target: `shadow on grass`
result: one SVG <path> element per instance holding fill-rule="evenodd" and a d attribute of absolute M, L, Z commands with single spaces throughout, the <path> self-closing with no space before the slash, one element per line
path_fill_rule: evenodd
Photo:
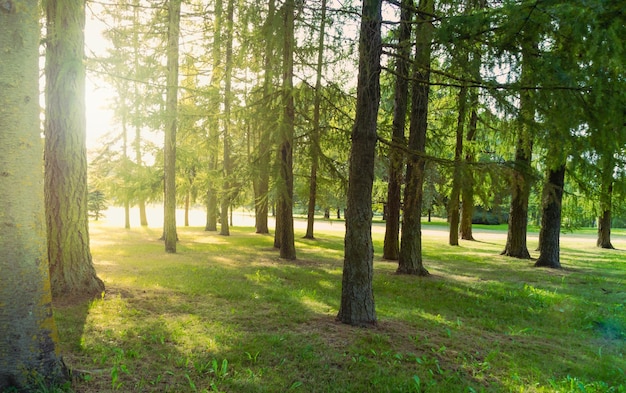
<path fill-rule="evenodd" d="M 340 297 L 343 238 L 325 235 L 317 240 L 297 240 L 298 261 L 282 261 L 272 249 L 272 238 L 237 229 L 227 238 L 192 228 L 180 230 L 179 254 L 164 255 L 163 246 L 149 230 L 125 232 L 104 231 L 97 235 L 101 245 L 94 247 L 95 263 L 109 290 L 107 296 L 80 309 L 57 310 L 64 348 L 70 363 L 92 371 L 89 380 L 75 384 L 78 392 L 135 391 L 199 391 L 268 392 L 297 390 L 310 392 L 390 391 L 507 391 L 527 385 L 548 385 L 572 375 L 591 380 L 618 381 L 620 362 L 618 355 L 625 345 L 593 328 L 593 320 L 612 327 L 611 313 L 623 316 L 623 311 L 597 307 L 602 301 L 619 304 L 619 281 L 597 269 L 595 276 L 565 271 L 547 272 L 493 253 L 497 245 L 464 245 L 470 254 L 462 255 L 457 248 L 426 245 L 427 265 L 433 275 L 430 279 L 394 275 L 396 263 L 376 259 L 374 287 L 380 324 L 375 329 L 356 329 L 334 322 Z M 613 292 L 605 295 L 595 285 L 600 282 Z M 597 346 L 608 348 L 598 355 Z"/>

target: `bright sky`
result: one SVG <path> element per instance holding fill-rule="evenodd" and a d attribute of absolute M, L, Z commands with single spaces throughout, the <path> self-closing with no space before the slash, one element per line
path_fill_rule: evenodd
<path fill-rule="evenodd" d="M 86 109 L 87 131 L 87 147 L 89 150 L 99 148 L 99 139 L 104 135 L 113 129 L 112 112 L 108 107 L 115 94 L 114 90 L 107 83 L 88 71 L 86 81 Z M 85 49 L 87 57 L 93 57 L 94 53 L 100 55 L 105 54 L 107 42 L 100 34 L 104 27 L 101 21 L 94 17 L 88 7 L 87 12 L 85 34 Z"/>

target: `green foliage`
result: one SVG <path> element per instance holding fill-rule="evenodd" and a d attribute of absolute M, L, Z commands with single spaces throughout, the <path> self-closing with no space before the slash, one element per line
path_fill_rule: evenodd
<path fill-rule="evenodd" d="M 89 216 L 93 218 L 97 221 L 103 216 L 103 211 L 107 209 L 107 202 L 105 196 L 103 192 L 99 190 L 95 190 L 88 193 L 88 206 Z"/>

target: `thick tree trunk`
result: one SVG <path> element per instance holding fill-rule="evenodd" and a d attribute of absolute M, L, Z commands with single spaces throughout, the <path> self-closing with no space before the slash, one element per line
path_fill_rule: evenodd
<path fill-rule="evenodd" d="M 561 268 L 560 259 L 560 240 L 561 224 L 562 202 L 564 187 L 564 180 L 566 168 L 565 163 L 557 168 L 548 171 L 548 180 L 544 186 L 542 206 L 542 225 L 540 235 L 540 255 L 534 266 L 540 267 Z"/>
<path fill-rule="evenodd" d="M 609 249 L 615 249 L 611 242 L 611 223 L 612 217 L 611 210 L 604 210 L 601 215 L 598 219 L 598 227 L 597 246 L 602 248 Z"/>
<path fill-rule="evenodd" d="M 373 293 L 373 244 L 371 234 L 372 213 L 371 209 L 375 150 L 377 139 L 377 117 L 380 99 L 380 60 L 382 48 L 381 43 L 381 0 L 363 0 L 359 47 L 359 67 L 357 91 L 356 116 L 351 138 L 352 142 L 350 156 L 349 179 L 346 215 L 345 253 L 343 268 L 341 301 L 337 320 L 346 324 L 361 326 L 375 325 L 377 321 Z"/>
<path fill-rule="evenodd" d="M 180 0 L 169 0 L 168 11 L 169 16 L 168 33 L 167 64 L 166 111 L 167 123 L 165 131 L 164 154 L 164 229 L 165 251 L 169 253 L 175 253 L 177 237 L 176 228 L 176 186 L 175 181 L 177 116 L 178 102 L 177 98 L 178 82 L 179 37 L 181 4 Z"/>
<path fill-rule="evenodd" d="M 411 29 L 412 9 L 414 5 L 413 0 L 403 0 L 401 9 L 398 44 L 398 57 L 396 61 L 396 76 L 394 96 L 394 109 L 392 127 L 392 144 L 389 154 L 389 177 L 385 215 L 386 225 L 383 252 L 383 258 L 389 260 L 399 260 L 399 241 L 401 198 L 401 189 L 404 164 L 403 153 L 398 146 L 406 146 L 405 133 L 406 115 L 408 103 L 409 71 L 409 60 L 411 48 Z"/>
<path fill-rule="evenodd" d="M 278 158 L 279 164 L 278 204 L 277 227 L 276 233 L 279 240 L 280 258 L 292 260 L 296 258 L 295 243 L 293 221 L 293 143 L 295 123 L 295 110 L 293 93 L 294 35 L 295 0 L 286 0 L 283 7 L 284 17 L 283 65 L 282 86 L 283 118 L 280 127 Z M 280 234 L 278 228 L 278 219 L 281 219 Z"/>
<path fill-rule="evenodd" d="M 420 0 L 419 9 L 425 12 L 419 16 L 421 22 L 417 28 L 416 52 L 413 76 L 412 101 L 408 147 L 411 152 L 407 165 L 403 221 L 402 225 L 401 244 L 397 273 L 426 276 L 430 273 L 423 267 L 421 236 L 421 216 L 425 162 L 424 158 L 427 127 L 428 104 L 431 54 L 431 44 L 433 32 L 433 25 L 429 19 L 434 13 L 434 0 Z"/>
<path fill-rule="evenodd" d="M 323 62 L 326 20 L 326 0 L 322 0 L 321 9 L 320 32 L 320 36 L 318 44 L 318 53 L 316 69 L 316 79 L 314 103 L 313 124 L 311 135 L 310 156 L 311 154 L 311 165 L 309 189 L 309 197 L 307 211 L 307 229 L 304 237 L 310 239 L 314 239 L 314 225 L 317 189 L 317 172 L 319 164 L 320 122 L 321 92 L 321 84 L 323 68 Z"/>
<path fill-rule="evenodd" d="M 45 136 L 45 194 L 48 235 L 48 253 L 53 297 L 76 295 L 81 296 L 99 296 L 104 290 L 104 283 L 97 277 L 89 247 L 87 176 L 85 103 L 85 72 L 83 63 L 85 11 L 83 3 L 78 3 L 68 0 L 51 0 L 46 3 L 47 28 L 46 47 L 46 103 Z"/>
<path fill-rule="evenodd" d="M 63 382 L 67 377 L 58 349 L 56 325 L 52 316 L 44 204 L 42 148 L 39 121 L 39 24 L 39 5 L 37 1 L 21 0 L 4 3 L 0 12 L 0 52 L 3 56 L 0 71 L 0 167 L 0 225 L 3 229 L 0 238 L 0 273 L 0 391 L 29 391 L 35 377 L 41 377 L 46 386 L 54 381 Z"/>

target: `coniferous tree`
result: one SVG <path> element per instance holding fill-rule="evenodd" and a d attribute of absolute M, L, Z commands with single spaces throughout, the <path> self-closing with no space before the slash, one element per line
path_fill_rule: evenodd
<path fill-rule="evenodd" d="M 412 103 L 411 107 L 408 148 L 410 152 L 408 159 L 406 173 L 406 183 L 404 197 L 404 210 L 399 260 L 397 272 L 401 274 L 428 275 L 429 273 L 423 265 L 421 241 L 421 216 L 425 167 L 425 154 L 427 128 L 431 55 L 431 48 L 433 33 L 432 17 L 435 9 L 434 0 L 420 0 L 418 11 L 418 19 L 419 23 L 416 28 L 415 60 L 413 65 L 412 92 Z"/>
<path fill-rule="evenodd" d="M 343 268 L 341 301 L 337 319 L 343 323 L 362 326 L 377 324 L 373 292 L 373 246 L 371 234 L 372 213 L 371 208 L 375 150 L 377 139 L 377 118 L 380 101 L 380 59 L 382 50 L 381 35 L 382 18 L 381 14 L 382 0 L 363 0 L 359 44 L 359 67 L 357 91 L 356 116 L 351 136 L 352 142 L 350 157 L 350 170 L 346 216 L 345 254 Z"/>
<path fill-rule="evenodd" d="M 175 212 L 176 208 L 176 149 L 177 111 L 178 78 L 179 40 L 181 9 L 181 0 L 169 0 L 168 7 L 168 18 L 167 63 L 166 108 L 166 124 L 164 142 L 164 226 L 163 235 L 165 243 L 165 252 L 175 253 L 177 237 Z"/>
<path fill-rule="evenodd" d="M 0 245 L 3 255 L 0 259 L 0 353 L 0 391 L 38 391 L 55 383 L 63 383 L 68 377 L 58 350 L 58 333 L 53 316 L 48 263 L 42 165 L 42 145 L 39 122 L 40 111 L 38 97 L 40 28 L 38 22 L 40 9 L 37 1 L 21 0 L 3 3 L 0 13 L 0 52 L 2 56 L 0 71 L 0 150 L 0 202 L 2 209 L 0 221 L 3 229 Z M 34 386 L 35 378 L 41 378 L 42 385 Z"/>
<path fill-rule="evenodd" d="M 48 254 L 50 266 L 50 277 L 53 297 L 70 296 L 99 296 L 104 290 L 104 283 L 97 277 L 89 247 L 86 143 L 85 99 L 84 38 L 85 13 L 84 4 L 66 0 L 48 0 L 46 4 L 46 63 L 45 67 L 46 83 L 45 138 L 45 184 L 46 216 L 48 236 Z"/>
<path fill-rule="evenodd" d="M 394 107 L 392 127 L 392 144 L 389 154 L 389 179 L 387 195 L 387 205 L 386 224 L 383 254 L 383 258 L 396 261 L 399 257 L 399 241 L 401 198 L 401 187 L 403 178 L 404 160 L 403 153 L 400 147 L 406 145 L 405 133 L 408 102 L 409 74 L 411 46 L 411 23 L 414 4 L 413 0 L 404 0 L 401 4 L 400 21 L 398 37 L 398 52 L 396 60 L 396 79 L 394 89 Z"/>

